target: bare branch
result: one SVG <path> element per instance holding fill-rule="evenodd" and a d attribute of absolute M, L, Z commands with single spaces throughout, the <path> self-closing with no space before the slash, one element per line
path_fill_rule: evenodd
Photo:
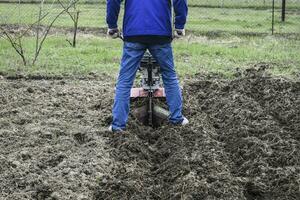
<path fill-rule="evenodd" d="M 1 27 L 0 28 L 3 32 L 7 39 L 10 43 L 11 45 L 17 53 L 18 54 L 21 56 L 24 66 L 26 66 L 27 63 L 26 60 L 22 46 L 21 39 L 18 40 L 19 43 L 16 43 L 16 41 L 14 41 L 11 35 L 5 30 Z"/>
<path fill-rule="evenodd" d="M 72 46 L 72 42 L 70 40 L 66 39 L 66 40 L 70 45 L 71 46 Z"/>
<path fill-rule="evenodd" d="M 73 8 L 74 12 L 70 12 L 69 9 L 66 9 L 66 6 L 59 0 L 58 1 L 62 7 L 66 10 L 67 13 L 70 17 L 73 22 L 73 28 L 74 26 L 73 35 L 73 41 L 71 42 L 67 38 L 67 42 L 73 47 L 76 47 L 76 40 L 78 27 L 78 23 L 80 11 L 77 10 L 76 5 L 76 3 L 79 1 L 74 1 L 73 4 Z M 71 1 L 72 3 L 72 0 Z"/>
<path fill-rule="evenodd" d="M 44 0 L 42 0 L 39 7 L 38 20 L 36 30 L 36 44 L 35 53 L 36 55 L 38 50 L 39 44 L 39 32 L 41 21 L 42 14 L 43 8 Z"/>
<path fill-rule="evenodd" d="M 46 25 L 45 31 L 40 32 L 40 28 L 42 20 L 46 18 L 49 15 L 50 11 L 45 14 L 42 13 L 42 8 L 44 1 L 45 0 L 42 0 L 39 11 L 37 21 L 31 24 L 26 30 L 19 34 L 10 34 L 9 31 L 4 28 L 0 26 L 0 30 L 4 33 L 0 36 L 6 39 L 11 45 L 16 52 L 22 59 L 24 66 L 28 65 L 27 64 L 27 60 L 25 56 L 25 52 L 23 48 L 22 39 L 25 35 L 37 25 L 36 32 L 36 50 L 32 61 L 32 65 L 34 65 L 39 55 L 45 41 L 48 35 L 50 30 L 53 26 L 57 19 L 65 12 L 72 14 L 68 10 L 79 1 L 77 0 L 69 2 L 71 3 L 67 6 L 63 6 L 63 10 L 56 15 L 55 17 L 47 27 Z M 60 0 L 57 1 L 62 5 Z M 77 23 L 76 21 L 76 25 L 77 27 Z"/>
<path fill-rule="evenodd" d="M 65 8 L 59 13 L 56 16 L 48 26 L 45 31 L 44 31 L 42 35 L 43 35 L 41 42 L 40 41 L 39 46 L 34 57 L 32 64 L 34 65 L 41 50 L 44 42 L 48 35 L 50 30 L 51 29 L 53 25 L 56 21 L 64 12 L 68 11 L 68 9 L 76 3 L 79 1 L 77 0 L 75 1 L 73 1 Z M 60 2 L 60 0 L 57 1 Z"/>
<path fill-rule="evenodd" d="M 74 26 L 73 41 L 72 46 L 75 47 L 76 47 L 76 39 L 78 27 L 79 13 L 81 12 L 77 11 L 76 14 L 76 19 L 75 17 L 76 20 L 74 22 Z"/>
<path fill-rule="evenodd" d="M 20 38 L 21 38 L 25 35 L 31 30 L 32 30 L 35 25 L 40 21 L 42 21 L 47 15 L 48 17 L 49 12 L 47 13 L 41 17 L 41 19 L 36 21 L 30 25 L 27 29 L 23 31 L 23 33 L 19 35 L 17 39 Z"/>
<path fill-rule="evenodd" d="M 60 0 L 58 0 L 59 4 L 64 8 L 62 9 L 65 9 L 67 13 L 71 18 L 74 23 L 75 19 L 73 16 L 65 6 Z"/>
<path fill-rule="evenodd" d="M 23 61 L 24 66 L 28 65 L 27 64 L 26 58 L 25 55 L 23 48 L 22 42 L 20 37 L 19 39 L 19 45 L 20 51 L 20 55 Z"/>

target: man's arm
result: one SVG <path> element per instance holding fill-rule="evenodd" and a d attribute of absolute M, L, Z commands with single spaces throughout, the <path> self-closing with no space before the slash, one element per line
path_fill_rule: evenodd
<path fill-rule="evenodd" d="M 118 28 L 117 21 L 118 23 L 118 18 L 120 10 L 120 8 L 122 0 L 107 0 L 106 21 L 108 25 L 109 29 L 116 29 Z"/>
<path fill-rule="evenodd" d="M 184 29 L 187 17 L 188 11 L 188 9 L 187 0 L 173 0 L 173 5 L 175 13 L 175 29 Z"/>

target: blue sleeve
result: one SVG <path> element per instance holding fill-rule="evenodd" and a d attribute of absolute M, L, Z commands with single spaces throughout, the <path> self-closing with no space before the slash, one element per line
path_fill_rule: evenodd
<path fill-rule="evenodd" d="M 187 0 L 173 0 L 173 5 L 175 13 L 175 28 L 178 29 L 184 29 L 186 22 L 188 11 L 188 9 Z"/>
<path fill-rule="evenodd" d="M 118 22 L 118 18 L 120 10 L 120 8 L 122 0 L 107 0 L 106 18 L 106 22 L 107 22 L 109 28 L 116 28 L 118 27 L 117 22 Z"/>

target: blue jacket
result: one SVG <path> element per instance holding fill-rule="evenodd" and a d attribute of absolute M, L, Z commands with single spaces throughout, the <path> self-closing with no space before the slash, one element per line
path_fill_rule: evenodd
<path fill-rule="evenodd" d="M 125 0 L 125 9 L 123 23 L 123 33 L 125 37 L 130 36 L 155 35 L 162 36 L 172 36 L 172 27 L 171 0 Z M 186 21 L 188 10 L 187 4 L 187 0 L 173 0 L 173 4 L 175 13 L 175 29 L 184 29 Z M 118 27 L 117 23 L 120 10 L 120 5 L 123 0 L 107 0 L 107 15 L 106 20 L 109 28 L 116 28 Z"/>

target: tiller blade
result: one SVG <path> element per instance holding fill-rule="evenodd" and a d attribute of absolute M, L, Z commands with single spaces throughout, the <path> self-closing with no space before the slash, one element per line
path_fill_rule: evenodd
<path fill-rule="evenodd" d="M 141 88 L 132 88 L 131 91 L 131 99 L 134 100 L 143 100 L 144 104 L 141 106 L 133 109 L 132 112 L 133 116 L 141 122 L 142 124 L 154 127 L 157 127 L 161 125 L 166 121 L 167 121 L 170 114 L 169 111 L 158 105 L 156 105 L 156 103 L 161 104 L 166 101 L 165 100 L 165 95 L 164 88 L 160 88 L 155 91 L 152 95 L 153 95 L 150 99 L 149 94 L 150 93 L 146 91 Z"/>

